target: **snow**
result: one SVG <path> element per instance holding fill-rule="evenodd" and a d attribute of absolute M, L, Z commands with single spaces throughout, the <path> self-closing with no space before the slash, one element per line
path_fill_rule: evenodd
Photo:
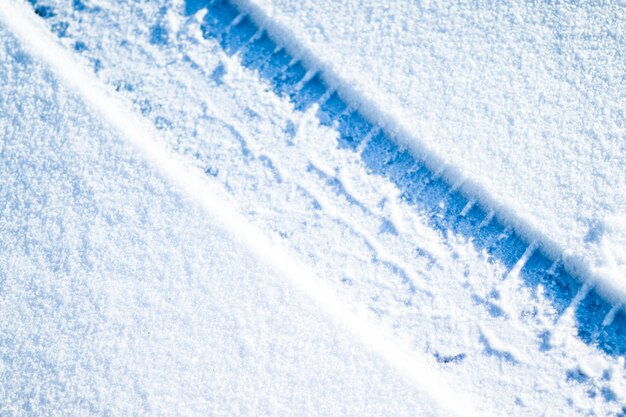
<path fill-rule="evenodd" d="M 598 276 L 602 276 L 616 283 L 622 282 L 626 276 L 626 251 L 622 250 L 626 247 L 626 215 L 619 216 L 609 216 L 594 226 L 586 237 L 588 242 L 593 244 L 598 254 L 592 267 L 592 271 Z"/>
<path fill-rule="evenodd" d="M 626 214 L 626 135 L 624 110 L 626 99 L 623 82 L 626 71 L 626 14 L 620 3 L 546 4 L 508 2 L 456 5 L 435 1 L 396 1 L 390 4 L 373 1 L 348 2 L 272 0 L 252 0 L 235 2 L 251 14 L 311 67 L 321 69 L 326 79 L 371 119 L 396 135 L 396 141 L 407 144 L 454 184 L 463 181 L 463 189 L 480 200 L 531 241 L 536 241 L 556 258 L 563 257 L 567 267 L 581 278 L 597 279 L 612 296 L 626 301 L 626 284 L 623 266 L 614 268 L 613 258 L 624 258 L 626 250 L 622 240 L 589 240 L 598 226 Z"/>
<path fill-rule="evenodd" d="M 442 404 L 416 390 L 414 381 L 384 360 L 384 353 L 398 354 L 382 339 L 374 339 L 379 351 L 353 337 L 351 332 L 359 323 L 352 321 L 346 332 L 346 313 L 326 294 L 316 295 L 326 297 L 324 309 L 305 295 L 306 285 L 295 286 L 271 263 L 285 260 L 257 234 L 236 217 L 234 229 L 231 208 L 214 194 L 203 198 L 171 184 L 197 185 L 192 191 L 211 192 L 202 177 L 181 169 L 174 158 L 161 152 L 157 143 L 146 144 L 151 128 L 144 129 L 132 114 L 123 116 L 124 107 L 101 91 L 95 82 L 17 8 L 6 7 L 0 16 L 23 41 L 22 45 L 0 25 L 1 111 L 2 140 L 0 167 L 3 208 L 0 238 L 2 288 L 0 306 L 0 413 L 15 415 L 262 415 L 379 415 L 390 412 L 398 415 L 433 414 L 465 403 Z M 397 355 L 413 376 L 429 376 L 417 357 Z M 435 387 L 450 396 L 433 375 Z M 241 243 L 240 232 L 249 232 Z M 263 262 L 258 252 L 270 258 Z"/>
<path fill-rule="evenodd" d="M 27 76 L 28 80 L 44 79 L 76 98 L 77 105 L 61 107 L 50 122 L 33 125 L 60 132 L 79 125 L 88 132 L 70 137 L 81 152 L 50 151 L 45 178 L 72 170 L 98 192 L 95 203 L 86 187 L 61 186 L 57 196 L 71 196 L 92 211 L 71 224 L 88 224 L 102 212 L 100 240 L 87 259 L 99 259 L 95 267 L 49 272 L 50 281 L 63 279 L 83 283 L 67 290 L 68 297 L 79 301 L 83 294 L 104 294 L 115 301 L 115 309 L 98 297 L 95 304 L 116 313 L 90 320 L 92 327 L 104 328 L 115 346 L 128 345 L 121 322 L 147 327 L 149 319 L 166 326 L 159 340 L 134 341 L 118 353 L 99 348 L 95 335 L 87 345 L 68 339 L 65 351 L 78 352 L 84 346 L 97 357 L 118 365 L 115 375 L 131 375 L 148 394 L 145 404 L 189 404 L 197 398 L 204 403 L 184 413 L 205 412 L 209 406 L 235 414 L 262 414 L 270 397 L 280 401 L 265 414 L 361 414 L 366 406 L 379 414 L 402 414 L 412 399 L 427 407 L 442 403 L 464 408 L 458 398 L 480 399 L 480 414 L 533 415 L 620 415 L 626 395 L 623 339 L 626 317 L 619 307 L 599 298 L 591 286 L 579 284 L 550 261 L 523 247 L 513 267 L 492 251 L 478 248 L 463 237 L 433 227 L 426 217 L 402 197 L 402 191 L 387 177 L 372 175 L 359 153 L 338 146 L 339 129 L 319 119 L 316 104 L 304 112 L 245 64 L 245 53 L 226 54 L 222 45 L 233 45 L 202 35 L 206 3 L 160 0 L 142 2 L 41 0 L 33 8 L 49 7 L 45 20 L 28 13 L 18 19 L 19 10 L 7 3 L 4 21 L 49 76 Z M 83 227 L 63 227 L 49 246 L 70 257 L 80 257 L 83 239 L 74 238 Z M 619 219 L 597 224 L 588 240 L 620 241 Z M 91 387 L 87 377 L 64 389 L 40 377 L 39 390 L 66 393 Z M 45 331 L 29 323 L 0 345 L 39 338 Z M 328 344 L 335 357 L 310 350 L 329 334 L 347 342 L 345 351 Z M 214 374 L 230 386 L 241 386 L 242 396 L 227 389 L 202 390 L 220 384 L 205 376 L 210 364 L 223 364 Z M 78 314 L 47 320 L 51 329 L 75 329 Z M 17 288 L 23 299 L 48 300 L 35 286 Z M 29 195 L 8 186 L 16 204 L 32 205 Z M 2 217 L 38 221 L 40 212 L 14 210 L 19 215 Z M 359 408 L 350 404 L 367 389 L 375 391 Z M 48 344 L 38 351 L 43 356 L 56 357 L 56 346 Z M 103 143 L 100 151 L 84 149 L 92 137 Z M 108 396 L 100 401 L 101 408 L 121 406 Z M 356 359 L 369 356 L 375 373 Z M 15 301 L 14 307 L 29 312 L 29 303 Z M 386 155 L 369 155 L 371 164 L 380 163 Z M 0 230 L 0 236 L 19 237 L 19 232 Z M 117 279 L 117 296 L 111 296 L 112 276 Z M 77 359 L 69 357 L 65 367 L 76 369 Z M 37 160 L 43 149 L 23 153 Z M 122 387 L 101 390 L 121 395 Z M 303 398 L 311 406 L 299 413 Z M 15 370 L 14 378 L 33 371 Z M 75 115 L 82 115 L 92 122 L 76 121 Z M 275 22 L 267 20 L 267 29 L 276 30 Z M 29 358 L 29 351 L 10 358 Z M 265 288 L 270 301 L 261 304 Z M 133 287 L 132 298 L 122 293 Z M 146 359 L 139 352 L 154 352 Z M 133 372 L 116 372 L 124 366 Z M 53 180 L 42 186 L 54 188 Z"/>

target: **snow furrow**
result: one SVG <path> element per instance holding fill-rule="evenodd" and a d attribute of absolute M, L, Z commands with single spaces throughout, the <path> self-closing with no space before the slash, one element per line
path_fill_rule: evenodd
<path fill-rule="evenodd" d="M 306 64 L 289 54 L 286 48 L 257 26 L 253 31 L 248 29 L 254 23 L 246 16 L 246 25 L 238 25 L 243 15 L 235 5 L 227 1 L 217 0 L 206 5 L 208 10 L 201 25 L 203 37 L 217 41 L 228 55 L 240 54 L 243 66 L 258 73 L 268 81 L 276 94 L 288 97 L 296 109 L 304 112 L 313 105 L 319 105 L 318 118 L 339 131 L 338 145 L 358 152 L 363 162 L 372 174 L 386 177 L 401 190 L 403 199 L 428 218 L 431 226 L 444 234 L 450 231 L 471 240 L 479 251 L 485 250 L 489 255 L 501 262 L 510 270 L 518 263 L 531 243 L 513 228 L 507 228 L 497 216 L 487 215 L 488 209 L 476 203 L 465 216 L 461 213 L 472 196 L 454 188 L 445 178 L 435 173 L 424 160 L 419 160 L 399 145 L 393 136 L 348 104 L 343 103 L 340 94 L 332 103 L 319 102 L 322 97 L 330 97 L 332 93 L 323 80 L 323 75 L 306 69 Z M 613 327 L 602 326 L 595 311 L 609 311 L 618 301 L 604 297 L 595 289 L 590 294 L 591 300 L 576 311 L 580 337 L 588 343 L 597 344 L 609 354 L 626 355 L 626 312 L 620 311 Z M 519 272 L 523 280 L 535 288 L 540 282 L 553 281 L 551 285 L 559 288 L 579 285 L 580 280 L 564 269 L 557 274 L 548 274 L 549 266 L 557 260 L 538 247 L 534 252 L 532 269 L 522 267 Z M 571 290 L 557 290 L 552 296 L 556 302 L 568 302 L 563 299 L 573 295 Z M 273 47 L 260 48 L 254 42 L 262 38 L 264 43 L 274 42 Z M 307 72 L 317 74 L 303 85 L 299 83 Z M 257 34 L 256 39 L 241 35 L 246 29 Z M 373 129 L 381 129 L 377 135 L 369 137 Z M 543 263 L 544 269 L 537 269 L 537 263 Z M 340 113 L 335 110 L 336 106 L 344 109 Z M 363 149 L 358 148 L 364 143 Z"/>

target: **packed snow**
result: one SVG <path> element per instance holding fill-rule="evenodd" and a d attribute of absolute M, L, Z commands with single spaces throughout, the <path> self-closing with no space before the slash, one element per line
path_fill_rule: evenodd
<path fill-rule="evenodd" d="M 531 240 L 537 240 L 547 251 L 563 257 L 571 271 L 583 278 L 596 278 L 615 296 L 626 302 L 626 246 L 602 225 L 610 223 L 624 230 L 626 217 L 626 91 L 623 84 L 626 73 L 626 10 L 621 2 L 571 4 L 567 3 L 505 2 L 478 4 L 453 4 L 443 1 L 347 1 L 242 0 L 236 2 L 263 22 L 296 53 L 318 68 L 367 114 L 374 120 L 398 135 L 397 139 L 428 159 L 454 183 L 464 180 L 464 188 L 484 202 Z"/>

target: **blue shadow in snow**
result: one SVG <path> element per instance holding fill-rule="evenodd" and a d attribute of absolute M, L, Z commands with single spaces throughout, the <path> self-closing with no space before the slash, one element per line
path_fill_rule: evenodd
<path fill-rule="evenodd" d="M 243 66 L 258 73 L 260 77 L 268 82 L 277 95 L 289 98 L 296 110 L 305 111 L 315 103 L 319 105 L 317 115 L 321 124 L 335 127 L 339 133 L 338 146 L 347 149 L 357 150 L 364 140 L 369 139 L 362 147 L 360 157 L 370 173 L 387 178 L 401 190 L 403 199 L 427 218 L 430 226 L 444 233 L 450 232 L 464 237 L 473 242 L 477 250 L 487 252 L 490 262 L 500 262 L 508 270 L 512 269 L 528 249 L 529 243 L 513 230 L 508 228 L 495 216 L 489 216 L 489 210 L 479 204 L 470 204 L 470 198 L 452 187 L 446 180 L 435 175 L 427 165 L 400 146 L 383 130 L 375 129 L 375 124 L 345 101 L 337 91 L 331 91 L 321 73 L 309 73 L 305 64 L 295 58 L 265 31 L 260 29 L 250 17 L 242 13 L 228 0 L 199 1 L 187 0 L 187 10 L 189 15 L 206 6 L 207 12 L 201 26 L 203 37 L 217 41 L 228 56 L 238 54 Z M 610 302 L 600 297 L 593 288 L 578 305 L 575 314 L 578 324 L 578 335 L 585 343 L 596 346 L 608 354 L 618 356 L 626 355 L 626 315 L 621 309 L 609 325 L 603 325 L 604 319 L 612 307 Z M 561 266 L 554 267 L 555 262 L 540 250 L 534 250 L 520 271 L 520 276 L 525 285 L 535 294 L 541 287 L 543 296 L 550 301 L 557 317 L 569 306 L 582 285 Z M 543 349 L 550 349 L 549 336 L 542 343 Z"/>

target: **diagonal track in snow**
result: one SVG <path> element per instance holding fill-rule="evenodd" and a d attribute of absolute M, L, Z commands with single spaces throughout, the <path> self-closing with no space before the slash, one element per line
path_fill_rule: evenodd
<path fill-rule="evenodd" d="M 191 13 L 207 7 L 207 12 L 201 25 L 203 37 L 217 40 L 227 55 L 239 55 L 243 66 L 255 71 L 270 84 L 276 95 L 288 97 L 297 110 L 305 111 L 314 105 L 318 106 L 317 115 L 321 123 L 336 128 L 339 133 L 338 146 L 355 151 L 371 174 L 385 177 L 400 189 L 402 198 L 428 219 L 430 226 L 444 234 L 451 232 L 471 240 L 479 251 L 485 251 L 510 271 L 514 269 L 527 286 L 535 290 L 540 286 L 546 289 L 546 294 L 552 301 L 559 315 L 571 304 L 582 285 L 564 266 L 562 261 L 549 255 L 514 229 L 507 226 L 484 205 L 452 183 L 439 171 L 435 171 L 425 160 L 421 160 L 399 145 L 392 135 L 342 98 L 342 85 L 335 89 L 330 88 L 323 73 L 310 70 L 304 61 L 293 56 L 288 49 L 273 37 L 270 31 L 261 28 L 247 12 L 241 12 L 246 6 L 238 6 L 226 0 L 218 0 L 210 2 L 187 2 L 187 12 Z M 587 343 L 598 346 L 607 353 L 620 356 L 626 355 L 626 312 L 622 309 L 614 309 L 615 302 L 594 288 L 576 307 L 574 313 L 577 320 L 579 337 Z M 611 321 L 604 320 L 611 312 Z"/>

